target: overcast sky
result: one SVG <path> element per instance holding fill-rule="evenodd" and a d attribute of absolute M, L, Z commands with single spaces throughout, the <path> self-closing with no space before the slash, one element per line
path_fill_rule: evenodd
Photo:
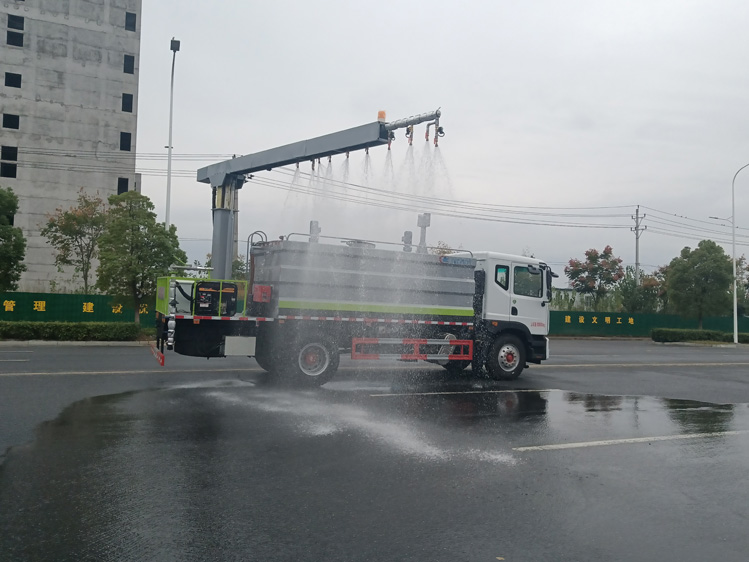
<path fill-rule="evenodd" d="M 211 246 L 210 186 L 195 182 L 196 169 L 234 154 L 246 154 L 372 122 L 382 109 L 390 121 L 441 107 L 445 133 L 437 149 L 424 141 L 424 126 L 419 126 L 411 149 L 400 131 L 389 155 L 386 147 L 373 148 L 368 159 L 361 153 L 336 158 L 315 173 L 328 181 L 310 179 L 310 164 L 302 164 L 296 185 L 341 197 L 343 181 L 384 191 L 452 200 L 462 219 L 433 214 L 427 242 L 471 249 L 534 254 L 561 269 L 570 258 L 610 244 L 627 265 L 635 263 L 634 211 L 638 204 L 648 230 L 641 235 L 640 260 L 646 270 L 668 263 L 684 247 L 705 238 L 730 241 L 730 228 L 708 218 L 731 216 L 731 180 L 738 169 L 749 162 L 747 2 L 725 0 L 571 1 L 383 1 L 375 3 L 344 0 L 248 2 L 240 1 L 145 0 L 143 4 L 140 69 L 138 149 L 143 193 L 152 198 L 163 220 L 166 196 L 166 159 L 172 36 L 182 41 L 176 62 L 171 218 L 191 259 L 203 259 Z M 261 229 L 270 236 L 307 231 L 311 218 L 319 221 L 325 235 L 399 241 L 404 230 L 416 230 L 417 213 L 430 210 L 425 203 L 408 212 L 365 205 L 359 192 L 348 190 L 355 203 L 283 190 L 295 178 L 282 172 L 265 172 L 241 189 L 239 239 Z M 749 167 L 736 179 L 737 253 L 749 253 L 749 219 Z M 495 215 L 492 221 L 470 219 L 462 202 L 478 203 L 490 210 L 504 204 L 522 213 Z M 550 222 L 608 226 L 613 228 L 543 226 Z M 215 155 L 199 161 L 183 155 Z"/>

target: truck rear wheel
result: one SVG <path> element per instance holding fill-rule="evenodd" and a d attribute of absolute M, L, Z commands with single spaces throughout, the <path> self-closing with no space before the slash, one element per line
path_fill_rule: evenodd
<path fill-rule="evenodd" d="M 319 386 L 331 380 L 337 371 L 340 359 L 338 347 L 332 339 L 325 337 L 311 337 L 298 340 L 294 346 L 288 366 L 291 375 L 302 384 Z"/>
<path fill-rule="evenodd" d="M 492 345 L 486 365 L 491 378 L 495 380 L 514 380 L 519 377 L 526 363 L 526 351 L 525 347 L 518 337 L 508 334 L 499 336 Z"/>

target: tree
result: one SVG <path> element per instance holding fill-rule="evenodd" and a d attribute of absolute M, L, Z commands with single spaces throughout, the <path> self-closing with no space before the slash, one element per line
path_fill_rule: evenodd
<path fill-rule="evenodd" d="M 739 316 L 744 316 L 747 312 L 747 308 L 749 308 L 749 267 L 747 264 L 746 256 L 742 255 L 736 261 L 737 296 L 737 308 Z"/>
<path fill-rule="evenodd" d="M 26 247 L 26 241 L 20 228 L 14 227 L 13 218 L 18 209 L 18 198 L 10 188 L 0 188 L 0 292 L 17 290 L 17 283 L 26 267 L 23 263 Z"/>
<path fill-rule="evenodd" d="M 63 266 L 73 266 L 76 273 L 82 276 L 84 293 L 88 293 L 92 262 L 98 257 L 98 239 L 104 230 L 106 219 L 106 209 L 104 201 L 98 195 L 88 196 L 82 188 L 79 193 L 77 206 L 72 206 L 67 210 L 58 207 L 53 214 L 48 216 L 46 225 L 42 228 L 41 233 L 56 250 L 55 263 L 60 272 Z"/>
<path fill-rule="evenodd" d="M 653 272 L 653 277 L 657 284 L 657 293 L 660 311 L 664 313 L 671 313 L 673 310 L 673 306 L 669 301 L 669 296 L 667 282 L 667 278 L 670 266 L 666 265 L 658 268 L 657 270 Z"/>
<path fill-rule="evenodd" d="M 193 269 L 184 270 L 182 274 L 188 277 L 203 279 L 214 277 L 212 270 L 198 269 L 197 268 L 212 268 L 212 258 L 210 253 L 206 255 L 206 260 L 204 264 L 197 259 L 193 261 Z M 232 268 L 231 279 L 236 280 L 244 280 L 248 278 L 248 273 L 246 257 L 241 254 L 232 261 Z"/>
<path fill-rule="evenodd" d="M 711 240 L 702 240 L 693 251 L 688 247 L 683 248 L 679 257 L 674 258 L 670 263 L 667 278 L 668 295 L 677 312 L 683 316 L 697 318 L 701 330 L 703 317 L 709 315 L 726 313 L 731 309 L 732 298 L 731 294 L 733 277 L 731 260 L 720 246 Z"/>
<path fill-rule="evenodd" d="M 577 293 L 571 289 L 561 289 L 554 287 L 552 289 L 552 300 L 550 304 L 550 309 L 558 311 L 568 311 L 583 310 L 582 306 L 577 304 Z"/>
<path fill-rule="evenodd" d="M 452 249 L 446 242 L 442 241 L 438 241 L 436 246 L 428 249 L 428 253 L 439 256 L 444 256 L 455 253 L 460 250 Z"/>
<path fill-rule="evenodd" d="M 647 313 L 654 313 L 658 311 L 659 305 L 659 284 L 656 278 L 651 275 L 643 274 L 640 275 L 640 284 L 635 284 L 635 268 L 629 265 L 625 270 L 624 276 L 619 283 L 619 290 L 621 294 L 622 306 L 625 312 L 632 313 L 642 312 Z"/>
<path fill-rule="evenodd" d="M 599 310 L 599 306 L 603 299 L 612 287 L 622 278 L 624 274 L 620 258 L 614 257 L 612 247 L 607 245 L 601 253 L 592 248 L 585 252 L 586 260 L 582 261 L 572 258 L 564 270 L 566 275 L 570 280 L 572 287 L 580 293 L 592 295 L 594 310 Z"/>
<path fill-rule="evenodd" d="M 170 267 L 176 262 L 185 263 L 188 257 L 179 247 L 175 226 L 171 225 L 168 232 L 162 223 L 157 223 L 153 205 L 147 197 L 134 191 L 109 197 L 110 208 L 104 232 L 99 239 L 100 264 L 97 273 L 98 278 L 96 285 L 103 292 L 120 297 L 133 306 L 135 311 L 135 322 L 139 323 L 140 306 L 145 297 L 154 293 L 157 277 L 168 274 Z"/>
<path fill-rule="evenodd" d="M 246 256 L 240 254 L 237 258 L 232 261 L 232 266 L 231 279 L 238 280 L 246 279 L 248 275 Z M 212 267 L 212 259 L 211 254 L 206 254 L 206 261 L 204 267 L 208 268 Z M 199 277 L 216 277 L 210 272 L 198 272 L 200 273 Z M 195 260 L 194 265 L 201 267 L 200 261 Z"/>

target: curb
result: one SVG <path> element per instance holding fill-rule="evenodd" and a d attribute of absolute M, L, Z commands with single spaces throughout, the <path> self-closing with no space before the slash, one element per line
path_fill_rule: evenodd
<path fill-rule="evenodd" d="M 739 348 L 742 344 L 740 343 L 738 344 L 722 342 L 714 342 L 716 343 L 708 342 L 653 342 L 660 345 L 669 346 L 701 347 L 731 348 Z"/>
<path fill-rule="evenodd" d="M 24 341 L 18 340 L 4 340 L 0 342 L 0 348 L 5 347 L 27 347 L 38 346 L 42 347 L 67 346 L 71 346 L 116 347 L 128 347 L 149 346 L 154 344 L 150 341 L 59 341 L 37 340 L 28 340 Z"/>
<path fill-rule="evenodd" d="M 551 340 L 591 340 L 614 341 L 652 341 L 650 337 L 640 336 L 585 336 L 581 335 L 577 336 L 572 335 L 568 336 L 564 335 L 550 335 L 546 336 Z"/>

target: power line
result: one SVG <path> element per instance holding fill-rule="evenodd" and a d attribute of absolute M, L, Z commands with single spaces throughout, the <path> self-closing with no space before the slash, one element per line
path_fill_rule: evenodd
<path fill-rule="evenodd" d="M 675 231 L 663 230 L 656 228 L 650 228 L 649 231 L 656 234 L 683 239 L 701 241 L 703 237 Z M 728 239 L 712 238 L 714 242 L 722 244 L 730 244 L 731 240 Z M 749 242 L 744 243 L 736 242 L 737 246 L 749 248 Z"/>
<path fill-rule="evenodd" d="M 632 206 L 532 206 L 506 205 L 473 201 L 465 201 L 391 191 L 337 179 L 329 176 L 284 168 L 272 170 L 278 174 L 292 177 L 291 182 L 257 175 L 252 179 L 255 184 L 300 194 L 374 207 L 413 212 L 415 206 L 438 215 L 471 220 L 570 228 L 622 229 L 627 228 L 641 232 L 646 228 L 637 223 L 635 229 L 623 224 L 610 224 L 607 220 L 629 216 L 621 213 L 569 212 L 565 211 L 608 211 L 628 208 Z M 167 155 L 156 153 L 124 153 L 120 151 L 78 151 L 74 153 L 67 149 L 45 149 L 21 148 L 22 154 L 65 158 L 66 162 L 52 162 L 26 158 L 18 162 L 19 167 L 83 173 L 111 172 L 125 174 L 133 173 L 132 160 L 154 161 L 165 160 Z M 649 215 L 646 220 L 656 234 L 694 239 L 706 235 L 727 236 L 727 232 L 715 229 L 715 223 L 641 205 L 658 216 Z M 234 155 L 201 153 L 195 154 L 173 154 L 173 158 L 187 162 L 212 161 L 230 158 Z M 165 177 L 167 172 L 159 168 L 136 166 L 135 172 L 144 176 Z M 195 178 L 196 171 L 190 169 L 172 170 L 173 177 Z M 326 190 L 327 186 L 346 190 L 342 192 Z M 299 183 L 300 177 L 308 182 L 307 187 Z M 105 159 L 123 163 L 96 162 Z M 741 238 L 749 240 L 749 235 L 737 235 Z M 581 218 L 589 221 L 564 220 Z M 715 240 L 727 243 L 723 238 Z M 707 229 L 700 225 L 711 225 Z M 745 231 L 749 229 L 736 227 Z"/>
<path fill-rule="evenodd" d="M 394 195 L 430 201 L 438 201 L 452 205 L 457 202 L 453 199 L 443 199 L 432 197 L 404 194 L 396 192 L 384 190 L 351 182 L 315 175 L 297 170 L 293 171 L 287 168 L 283 167 L 272 170 L 275 172 L 296 177 L 299 176 L 306 176 L 310 181 L 314 180 L 355 189 L 379 193 L 383 193 L 389 196 Z M 528 209 L 549 210 L 593 210 L 616 209 L 629 209 L 633 205 L 609 206 L 573 207 L 531 206 L 502 205 L 480 202 L 474 202 L 466 201 L 457 203 L 477 206 L 483 208 L 499 208 L 511 210 L 518 213 L 525 213 Z M 603 215 L 613 217 L 624 217 L 629 215 L 628 214 Z M 589 216 L 587 215 L 577 215 L 580 216 Z"/>
<path fill-rule="evenodd" d="M 643 205 L 642 207 L 651 211 L 657 213 L 671 217 L 674 217 L 697 223 L 709 225 L 713 228 L 721 225 L 714 222 L 714 221 L 698 219 L 691 218 L 686 216 L 659 210 Z M 735 227 L 739 230 L 745 230 L 749 231 L 749 228 Z M 671 221 L 680 224 L 685 224 L 678 221 Z M 669 219 L 661 219 L 664 220 L 671 220 Z"/>
<path fill-rule="evenodd" d="M 428 211 L 436 215 L 457 218 L 514 224 L 524 224 L 540 226 L 548 226 L 574 228 L 591 228 L 614 229 L 630 228 L 628 225 L 617 225 L 594 223 L 570 223 L 558 221 L 540 221 L 522 220 L 512 217 L 504 217 L 474 212 L 470 214 L 455 210 L 456 201 L 450 206 L 454 208 L 442 209 L 439 204 L 418 207 L 421 210 Z M 329 199 L 355 203 L 375 207 L 406 211 L 414 211 L 414 206 L 405 202 L 367 199 L 354 195 L 314 190 L 301 186 L 268 180 L 261 180 L 255 177 L 254 182 L 260 185 L 307 195 L 314 195 Z M 393 195 L 393 191 L 386 194 Z"/>

